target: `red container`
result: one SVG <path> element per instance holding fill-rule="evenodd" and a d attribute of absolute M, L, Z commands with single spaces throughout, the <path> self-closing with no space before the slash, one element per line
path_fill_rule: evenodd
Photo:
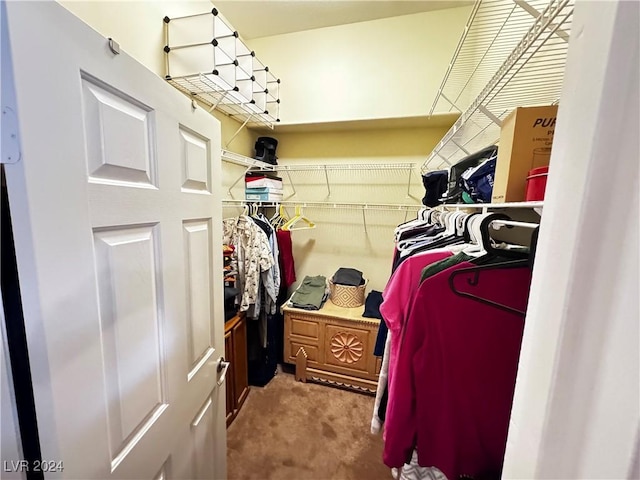
<path fill-rule="evenodd" d="M 526 180 L 526 188 L 525 201 L 542 201 L 544 197 L 548 173 L 548 166 L 542 166 L 529 171 Z"/>

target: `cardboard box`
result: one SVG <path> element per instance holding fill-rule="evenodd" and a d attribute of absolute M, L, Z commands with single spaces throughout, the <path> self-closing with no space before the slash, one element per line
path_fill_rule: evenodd
<path fill-rule="evenodd" d="M 251 178 L 246 178 L 245 183 L 246 188 L 257 188 L 268 187 L 282 190 L 283 186 L 283 183 L 281 179 L 278 179 L 266 177 L 249 177 Z"/>
<path fill-rule="evenodd" d="M 517 108 L 505 119 L 501 128 L 496 169 L 492 194 L 492 203 L 517 202 L 525 200 L 526 180 L 528 173 L 531 169 L 549 164 L 557 114 L 557 105 L 552 106 L 530 107 Z"/>
<path fill-rule="evenodd" d="M 283 200 L 283 193 L 267 192 L 262 193 L 245 193 L 245 200 L 250 201 L 274 201 L 279 202 Z"/>

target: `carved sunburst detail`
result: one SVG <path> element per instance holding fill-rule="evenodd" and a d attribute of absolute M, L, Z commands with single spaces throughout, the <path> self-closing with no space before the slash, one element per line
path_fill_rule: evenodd
<path fill-rule="evenodd" d="M 331 351 L 338 360 L 344 363 L 351 364 L 357 362 L 362 357 L 364 348 L 362 343 L 357 336 L 346 332 L 337 332 L 331 339 Z"/>

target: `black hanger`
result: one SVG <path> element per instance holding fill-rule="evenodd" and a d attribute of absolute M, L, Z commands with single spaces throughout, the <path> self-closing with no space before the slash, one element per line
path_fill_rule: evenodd
<path fill-rule="evenodd" d="M 467 279 L 467 283 L 472 286 L 478 285 L 481 271 L 489 270 L 515 268 L 529 267 L 529 259 L 517 260 L 499 263 L 459 269 L 451 273 L 448 280 L 451 291 L 455 294 L 462 297 L 468 298 L 504 311 L 520 316 L 524 319 L 526 312 L 503 304 L 456 289 L 455 284 L 455 278 L 460 275 L 474 273 L 472 278 Z"/>
<path fill-rule="evenodd" d="M 503 213 L 493 213 L 484 218 L 480 225 L 481 241 L 484 248 L 487 253 L 476 263 L 480 265 L 488 262 L 492 262 L 496 257 L 501 258 L 508 258 L 521 260 L 522 259 L 529 259 L 529 253 L 523 251 L 495 248 L 492 243 L 489 231 L 489 227 L 492 222 L 496 220 L 512 220 L 509 216 Z"/>
<path fill-rule="evenodd" d="M 534 229 L 532 233 L 530 245 L 529 260 L 529 265 L 532 269 L 533 267 L 536 253 L 537 249 L 539 230 L 539 226 Z"/>
<path fill-rule="evenodd" d="M 489 231 L 489 227 L 492 222 L 496 220 L 512 220 L 509 216 L 503 213 L 494 213 L 485 217 L 481 222 L 480 227 L 481 239 L 482 245 L 487 254 L 496 256 L 505 252 L 504 250 L 497 249 L 493 246 Z"/>

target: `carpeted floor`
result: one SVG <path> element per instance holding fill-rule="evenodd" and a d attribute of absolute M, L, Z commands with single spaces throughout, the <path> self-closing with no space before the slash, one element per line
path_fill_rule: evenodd
<path fill-rule="evenodd" d="M 374 397 L 317 384 L 295 382 L 293 374 L 279 373 L 265 388 L 253 387 L 242 409 L 228 430 L 228 479 L 255 480 L 388 480 L 392 479 L 390 471 L 382 462 L 382 437 L 369 433 Z"/>

